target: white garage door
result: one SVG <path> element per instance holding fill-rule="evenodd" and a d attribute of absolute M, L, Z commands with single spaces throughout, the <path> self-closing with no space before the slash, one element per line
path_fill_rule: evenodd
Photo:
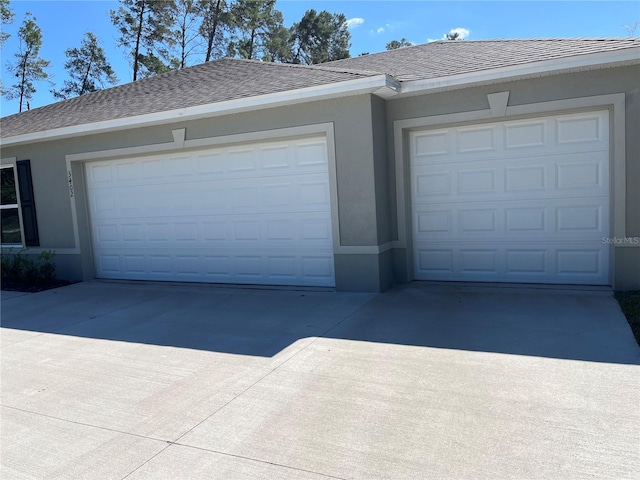
<path fill-rule="evenodd" d="M 86 175 L 97 276 L 101 278 L 256 284 L 329 286 L 335 285 L 331 225 L 330 194 L 326 139 L 309 138 L 115 160 L 86 163 Z"/>
<path fill-rule="evenodd" d="M 582 284 L 609 285 L 609 251 L 603 240 L 609 233 L 609 175 L 608 112 L 584 113 L 416 132 L 410 134 L 412 223 L 413 229 L 414 271 L 416 279 L 504 282 Z"/>

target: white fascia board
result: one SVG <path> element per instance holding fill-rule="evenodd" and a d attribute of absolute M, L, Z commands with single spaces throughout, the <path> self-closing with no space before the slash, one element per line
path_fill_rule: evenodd
<path fill-rule="evenodd" d="M 514 66 L 505 67 L 430 79 L 403 82 L 399 96 L 450 90 L 465 87 L 488 83 L 561 73 L 636 64 L 640 63 L 640 48 L 636 47 L 617 51 L 580 55 Z"/>
<path fill-rule="evenodd" d="M 360 94 L 373 93 L 378 95 L 385 91 L 395 95 L 399 88 L 396 81 L 388 75 L 382 74 L 369 77 L 287 91 L 220 102 L 124 118 L 84 124 L 42 131 L 0 139 L 0 146 L 5 147 L 81 136 L 85 135 L 105 133 L 130 128 L 137 128 L 193 120 L 254 110 Z"/>

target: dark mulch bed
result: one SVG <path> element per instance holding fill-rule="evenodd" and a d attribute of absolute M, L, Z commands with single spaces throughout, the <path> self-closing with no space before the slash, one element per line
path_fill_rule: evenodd
<path fill-rule="evenodd" d="M 71 285 L 73 282 L 62 280 L 57 280 L 51 283 L 33 285 L 35 284 L 27 284 L 16 282 L 7 281 L 3 281 L 1 286 L 1 290 L 12 291 L 26 292 L 30 292 L 30 293 L 43 291 L 64 286 Z"/>
<path fill-rule="evenodd" d="M 615 297 L 618 302 L 630 325 L 638 345 L 640 345 L 640 291 L 633 291 L 629 292 L 616 292 Z"/>

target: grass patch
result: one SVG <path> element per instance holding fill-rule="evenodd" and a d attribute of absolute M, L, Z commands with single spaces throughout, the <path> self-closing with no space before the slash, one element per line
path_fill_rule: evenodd
<path fill-rule="evenodd" d="M 633 291 L 629 292 L 616 292 L 615 297 L 618 302 L 630 325 L 638 345 L 640 346 L 640 291 Z"/>

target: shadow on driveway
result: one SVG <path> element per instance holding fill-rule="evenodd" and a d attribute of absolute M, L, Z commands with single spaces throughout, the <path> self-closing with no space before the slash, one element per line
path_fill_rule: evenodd
<path fill-rule="evenodd" d="M 625 319 L 611 293 L 598 291 L 445 285 L 416 282 L 405 286 L 398 286 L 380 295 L 309 291 L 232 288 L 203 285 L 128 283 L 93 281 L 39 293 L 2 299 L 1 326 L 8 329 L 185 348 L 252 356 L 271 357 L 302 338 L 323 337 L 368 342 L 626 364 L 640 364 L 640 353 Z M 3 334 L 3 345 L 19 340 L 18 335 L 6 329 Z"/>

